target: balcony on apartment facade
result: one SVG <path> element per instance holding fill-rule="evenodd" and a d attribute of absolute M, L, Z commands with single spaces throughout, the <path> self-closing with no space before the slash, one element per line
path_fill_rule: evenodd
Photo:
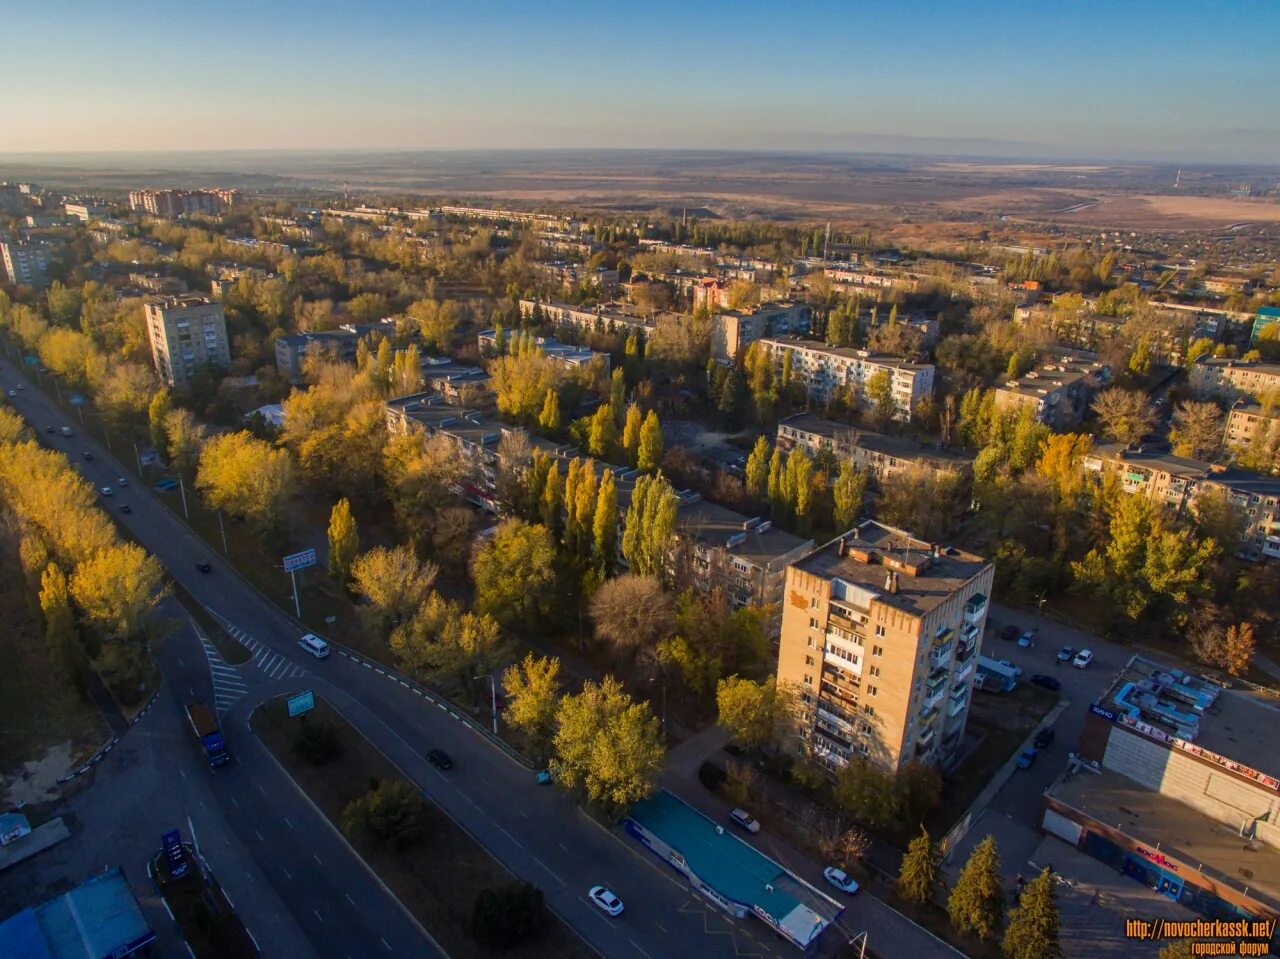
<path fill-rule="evenodd" d="M 927 710 L 937 705 L 943 697 L 946 691 L 948 674 L 945 668 L 936 670 L 925 680 L 925 689 L 924 706 Z"/>
<path fill-rule="evenodd" d="M 953 718 L 957 716 L 967 708 L 969 697 L 968 687 L 960 687 L 949 699 L 947 710 L 947 714 L 948 718 Z"/>
<path fill-rule="evenodd" d="M 938 637 L 934 639 L 930 654 L 930 665 L 933 670 L 944 666 L 949 663 L 955 646 L 953 630 L 947 629 Z"/>

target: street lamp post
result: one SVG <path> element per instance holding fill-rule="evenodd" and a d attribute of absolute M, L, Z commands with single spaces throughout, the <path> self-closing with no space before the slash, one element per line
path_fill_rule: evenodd
<path fill-rule="evenodd" d="M 498 735 L 498 713 L 496 703 L 496 681 L 493 673 L 489 673 L 481 676 L 476 676 L 472 678 L 478 680 L 488 678 L 491 688 L 491 698 L 492 720 L 493 732 L 495 736 Z"/>
<path fill-rule="evenodd" d="M 185 492 L 185 485 L 181 471 L 178 475 L 181 496 L 185 519 L 189 520 L 189 514 Z"/>

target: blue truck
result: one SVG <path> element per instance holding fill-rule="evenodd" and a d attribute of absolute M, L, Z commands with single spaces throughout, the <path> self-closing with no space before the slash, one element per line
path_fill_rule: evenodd
<path fill-rule="evenodd" d="M 193 702 L 186 707 L 188 719 L 195 734 L 200 741 L 210 767 L 215 767 L 229 761 L 229 753 L 213 713 L 203 702 Z"/>

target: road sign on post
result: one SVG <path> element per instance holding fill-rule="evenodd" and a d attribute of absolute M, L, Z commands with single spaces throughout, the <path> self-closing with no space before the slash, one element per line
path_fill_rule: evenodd
<path fill-rule="evenodd" d="M 285 571 L 292 573 L 300 569 L 315 565 L 316 561 L 316 552 L 314 548 L 283 556 L 283 563 Z"/>
<path fill-rule="evenodd" d="M 187 873 L 187 864 L 183 852 L 179 830 L 175 829 L 167 832 L 162 836 L 163 847 L 169 866 L 169 873 L 171 878 L 180 878 Z"/>
<path fill-rule="evenodd" d="M 291 697 L 287 701 L 288 713 L 289 717 L 300 716 L 310 711 L 314 708 L 314 693 L 311 689 Z"/>
<path fill-rule="evenodd" d="M 285 571 L 290 574 L 295 604 L 295 611 L 297 618 L 301 619 L 300 603 L 296 581 L 296 571 L 316 564 L 316 553 L 314 548 L 283 556 L 283 564 Z"/>
<path fill-rule="evenodd" d="M 69 403 L 74 406 L 81 406 L 85 403 L 86 399 L 85 395 L 80 393 L 71 393 L 68 398 Z"/>

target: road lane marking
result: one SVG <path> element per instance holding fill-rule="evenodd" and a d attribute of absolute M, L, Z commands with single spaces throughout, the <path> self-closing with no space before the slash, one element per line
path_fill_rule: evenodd
<path fill-rule="evenodd" d="M 345 895 L 349 903 L 353 906 L 357 905 L 353 899 L 348 892 Z"/>
<path fill-rule="evenodd" d="M 266 794 L 265 790 L 261 784 L 257 784 L 257 787 L 262 795 L 265 796 Z"/>
<path fill-rule="evenodd" d="M 281 868 L 286 877 L 292 882 L 292 877 L 287 868 L 282 865 Z"/>
<path fill-rule="evenodd" d="M 663 932 L 666 933 L 669 932 L 659 923 L 655 920 L 653 924 Z"/>
<path fill-rule="evenodd" d="M 282 817 L 287 826 L 291 829 L 295 828 L 291 822 L 287 817 Z"/>
<path fill-rule="evenodd" d="M 560 848 L 567 853 L 572 852 L 569 848 L 562 843 L 556 843 Z"/>
<path fill-rule="evenodd" d="M 323 924 L 324 920 L 320 913 L 315 909 L 313 909 L 313 913 Z"/>
<path fill-rule="evenodd" d="M 265 841 L 264 838 L 258 829 L 255 828 L 254 831 L 259 841 Z"/>
<path fill-rule="evenodd" d="M 590 912 L 606 924 L 611 930 L 616 929 L 614 925 L 602 912 L 599 908 L 583 897 L 579 896 L 579 900 L 588 907 Z"/>
<path fill-rule="evenodd" d="M 237 801 L 234 796 L 230 796 L 228 797 L 232 804 L 234 805 L 238 808 L 239 805 Z"/>
<path fill-rule="evenodd" d="M 567 883 L 562 879 L 552 870 L 536 856 L 532 857 L 532 859 L 563 886 L 567 886 Z"/>
<path fill-rule="evenodd" d="M 313 852 L 313 857 L 319 866 L 323 866 L 323 863 L 319 856 Z"/>
<path fill-rule="evenodd" d="M 180 768 L 179 770 L 180 774 L 184 780 L 187 778 L 187 774 Z"/>
<path fill-rule="evenodd" d="M 185 667 L 185 663 L 182 657 L 178 657 L 178 661 L 180 666 Z"/>
<path fill-rule="evenodd" d="M 495 820 L 493 823 L 495 827 L 505 835 L 519 848 L 523 848 L 520 842 L 498 823 Z"/>
<path fill-rule="evenodd" d="M 383 946 L 389 951 L 393 951 L 391 946 L 387 942 L 385 939 L 380 937 L 380 941 Z"/>
<path fill-rule="evenodd" d="M 652 959 L 647 952 L 646 952 L 637 944 L 632 939 L 628 939 L 628 941 L 641 955 L 646 957 L 646 959 Z"/>

